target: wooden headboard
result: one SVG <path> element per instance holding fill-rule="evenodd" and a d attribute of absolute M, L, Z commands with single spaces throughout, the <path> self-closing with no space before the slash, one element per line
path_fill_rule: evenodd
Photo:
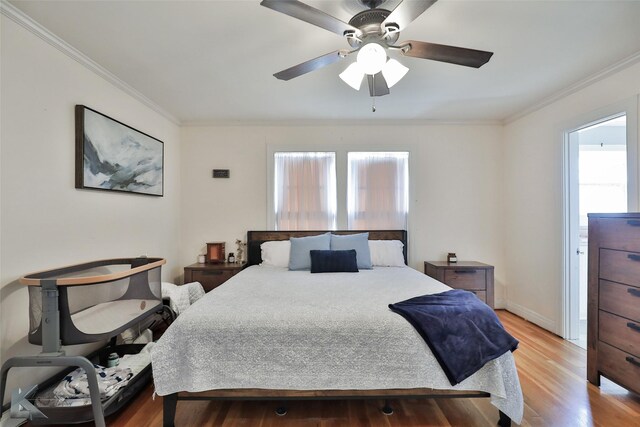
<path fill-rule="evenodd" d="M 262 262 L 260 245 L 267 241 L 287 240 L 291 237 L 303 237 L 323 234 L 330 230 L 322 231 L 247 231 L 247 266 L 259 264 Z M 399 240 L 404 244 L 403 249 L 405 264 L 407 263 L 407 234 L 406 230 L 343 230 L 339 231 L 330 231 L 334 234 L 341 235 L 353 234 L 369 232 L 369 240 Z"/>

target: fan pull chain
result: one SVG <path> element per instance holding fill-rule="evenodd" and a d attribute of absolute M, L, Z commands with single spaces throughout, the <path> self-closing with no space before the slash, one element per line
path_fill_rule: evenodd
<path fill-rule="evenodd" d="M 374 113 L 376 112 L 375 101 L 375 95 L 376 97 L 375 90 L 375 75 L 376 74 L 372 75 L 372 113 Z"/>

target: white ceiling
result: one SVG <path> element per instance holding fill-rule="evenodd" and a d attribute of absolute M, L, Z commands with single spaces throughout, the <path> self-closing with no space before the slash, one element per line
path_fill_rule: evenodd
<path fill-rule="evenodd" d="M 366 84 L 358 93 L 341 81 L 337 76 L 353 59 L 348 59 L 286 82 L 273 78 L 272 73 L 349 45 L 340 36 L 261 6 L 259 0 L 209 1 L 10 1 L 13 5 L 176 117 L 183 123 L 245 121 L 381 120 L 501 121 L 513 116 L 570 86 L 640 52 L 640 1 L 525 1 L 440 0 L 412 23 L 400 36 L 400 41 L 412 39 L 491 51 L 495 54 L 486 65 L 478 69 L 407 57 L 399 59 L 411 70 L 386 96 L 376 98 L 377 113 L 372 113 Z M 331 1 L 307 0 L 309 4 L 345 21 L 364 8 L 355 0 Z M 392 9 L 400 0 L 389 0 L 385 7 Z"/>

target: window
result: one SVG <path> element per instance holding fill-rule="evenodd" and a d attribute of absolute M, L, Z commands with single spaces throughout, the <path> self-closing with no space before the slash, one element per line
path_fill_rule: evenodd
<path fill-rule="evenodd" d="M 337 145 L 323 144 L 326 151 L 309 152 L 297 151 L 299 146 L 289 150 L 289 146 L 284 145 L 268 150 L 268 164 L 269 178 L 267 182 L 268 201 L 267 228 L 278 230 L 393 229 L 408 229 L 410 151 L 386 151 L 387 147 L 381 147 L 379 152 L 359 150 Z"/>
<path fill-rule="evenodd" d="M 408 166 L 409 152 L 348 152 L 348 163 L 347 216 L 349 229 L 407 229 L 408 204 Z"/>
<path fill-rule="evenodd" d="M 275 230 L 320 230 L 336 228 L 336 177 L 335 152 L 275 152 L 274 157 L 274 194 Z"/>

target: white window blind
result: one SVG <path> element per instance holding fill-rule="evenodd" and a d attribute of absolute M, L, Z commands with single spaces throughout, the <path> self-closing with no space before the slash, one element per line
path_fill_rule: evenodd
<path fill-rule="evenodd" d="M 349 229 L 406 229 L 407 225 L 409 189 L 409 152 L 348 152 L 347 216 Z"/>
<path fill-rule="evenodd" d="M 336 169 L 335 152 L 275 152 L 274 157 L 274 192 L 275 226 L 276 230 L 323 230 L 336 228 Z"/>

